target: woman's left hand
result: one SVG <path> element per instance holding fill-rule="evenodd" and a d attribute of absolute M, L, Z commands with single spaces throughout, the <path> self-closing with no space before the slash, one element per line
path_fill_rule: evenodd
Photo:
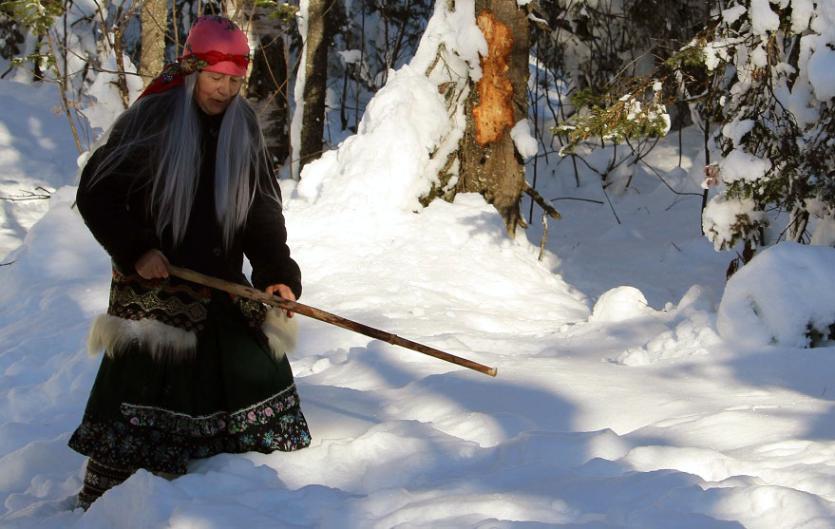
<path fill-rule="evenodd" d="M 276 285 L 271 285 L 265 288 L 265 293 L 272 295 L 277 295 L 282 298 L 292 301 L 296 301 L 296 297 L 290 287 L 284 284 L 274 284 Z M 290 311 L 286 311 L 287 317 L 292 318 L 294 313 Z"/>

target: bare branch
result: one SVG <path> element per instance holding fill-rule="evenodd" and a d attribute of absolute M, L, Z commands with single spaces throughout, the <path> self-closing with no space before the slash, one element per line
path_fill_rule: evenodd
<path fill-rule="evenodd" d="M 523 191 L 529 195 L 549 216 L 555 219 L 560 219 L 561 217 L 560 213 L 550 204 L 525 180 L 525 187 Z"/>

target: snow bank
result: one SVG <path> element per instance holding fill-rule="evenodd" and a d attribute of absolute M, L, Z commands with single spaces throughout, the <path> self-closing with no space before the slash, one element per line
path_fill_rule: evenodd
<path fill-rule="evenodd" d="M 708 354 L 708 348 L 717 343 L 719 338 L 714 330 L 714 305 L 708 292 L 702 286 L 694 285 L 684 295 L 677 305 L 668 304 L 663 310 L 655 310 L 649 307 L 641 291 L 633 287 L 619 287 L 604 293 L 595 305 L 590 322 L 614 324 L 623 332 L 631 331 L 636 343 L 618 355 L 608 358 L 608 362 L 628 366 L 648 366 L 659 362 L 679 360 Z M 653 330 L 643 335 L 638 329 Z"/>
<path fill-rule="evenodd" d="M 403 331 L 430 326 L 439 340 L 453 334 L 462 325 L 471 325 L 485 333 L 483 339 L 493 333 L 540 332 L 556 323 L 585 318 L 588 313 L 581 295 L 572 289 L 544 263 L 537 260 L 538 250 L 523 237 L 512 240 L 507 237 L 503 221 L 493 207 L 477 194 L 459 194 L 452 204 L 437 199 L 419 214 L 394 212 L 388 217 L 379 212 L 355 212 L 355 200 L 344 203 L 318 202 L 310 204 L 300 198 L 286 202 L 290 243 L 305 273 L 305 297 L 312 302 L 336 295 L 341 299 L 356 297 L 356 302 L 331 307 L 335 310 L 362 308 L 367 285 L 372 284 L 380 291 L 368 298 L 364 310 L 372 319 L 369 323 L 386 327 L 388 319 L 410 318 Z M 538 296 L 540 309 L 531 310 L 529 296 Z M 324 261 L 340 263 L 339 267 L 323 269 L 318 264 Z M 530 278 L 532 282 L 520 284 L 512 277 L 516 274 Z M 431 309 L 437 302 L 446 307 L 441 313 Z M 436 344 L 458 349 L 462 343 Z M 369 218 L 380 221 L 372 225 Z"/>
<path fill-rule="evenodd" d="M 311 202 L 342 208 L 348 206 L 354 211 L 364 211 L 373 216 L 420 209 L 419 197 L 429 191 L 436 176 L 426 172 L 431 153 L 448 126 L 448 117 L 444 101 L 434 85 L 423 75 L 408 65 L 391 74 L 387 83 L 368 104 L 357 134 L 341 144 L 338 150 L 325 153 L 320 160 L 305 166 L 297 191 L 299 196 Z"/>
<path fill-rule="evenodd" d="M 443 95 L 448 90 L 463 89 L 468 78 L 477 79 L 481 76 L 479 55 L 487 52 L 486 42 L 475 21 L 473 0 L 456 1 L 453 11 L 446 2 L 438 2 L 414 56 L 410 63 L 390 73 L 385 86 L 378 91 L 367 106 L 356 135 L 345 140 L 336 151 L 327 152 L 317 161 L 305 166 L 296 196 L 320 205 L 329 204 L 341 210 L 344 205 L 351 204 L 354 211 L 365 211 L 368 225 L 379 225 L 401 213 L 421 210 L 419 199 L 437 183 L 440 167 L 457 146 L 465 127 L 462 107 L 451 116 Z M 536 143 L 528 132 L 522 134 L 519 126 L 513 132 L 522 156 L 536 154 Z"/>
<path fill-rule="evenodd" d="M 727 340 L 753 347 L 775 344 L 791 347 L 804 347 L 810 344 L 809 329 L 813 328 L 820 333 L 827 334 L 829 326 L 835 322 L 835 252 L 831 247 L 811 246 L 785 242 L 764 250 L 730 279 L 719 307 L 717 325 L 721 336 Z"/>
<path fill-rule="evenodd" d="M 25 240 L 25 244 L 9 257 L 24 265 L 11 267 L 1 280 L 11 288 L 0 289 L 0 302 L 10 302 L 16 289 L 25 284 L 34 284 L 77 281 L 88 277 L 91 272 L 107 271 L 98 260 L 91 260 L 89 256 L 104 255 L 103 251 L 86 229 L 78 212 L 72 208 L 75 201 L 76 186 L 65 186 L 53 193 L 49 203 L 49 213 L 31 229 Z"/>
<path fill-rule="evenodd" d="M 3 201 L 0 210 L 0 262 L 6 262 L 5 255 L 21 243 L 27 231 L 48 210 L 50 199 L 33 198 L 33 195 L 45 196 L 56 188 L 73 183 L 76 171 L 75 159 L 78 155 L 71 139 L 69 126 L 62 113 L 57 112 L 59 102 L 56 87 L 48 84 L 35 85 L 4 81 L 0 85 L 0 97 L 3 101 L 3 111 L 0 115 L 0 196 L 15 199 Z"/>

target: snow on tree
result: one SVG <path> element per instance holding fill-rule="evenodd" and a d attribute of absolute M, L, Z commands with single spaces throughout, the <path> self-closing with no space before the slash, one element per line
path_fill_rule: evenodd
<path fill-rule="evenodd" d="M 487 51 L 481 57 L 482 78 L 475 81 L 465 102 L 467 125 L 459 154 L 462 169 L 457 186 L 458 191 L 480 193 L 498 210 L 504 219 L 508 233 L 512 236 L 517 226 L 525 224 L 520 212 L 520 199 L 526 187 L 524 165 L 513 140 L 511 132 L 516 123 L 527 118 L 527 94 L 529 43 L 527 13 L 511 0 L 475 0 L 476 23 L 487 41 Z"/>
<path fill-rule="evenodd" d="M 513 1 L 483 1 L 467 2 L 438 1 L 411 66 L 423 72 L 443 97 L 448 110 L 447 131 L 431 152 L 432 188 L 421 197 L 423 205 L 440 196 L 450 200 L 458 192 L 479 192 L 502 214 L 509 234 L 513 234 L 518 224 L 524 224 L 519 211 L 520 198 L 526 188 L 523 165 L 510 131 L 518 122 L 527 118 L 528 37 L 527 14 Z"/>
<path fill-rule="evenodd" d="M 721 94 L 719 114 L 721 129 L 717 139 L 722 155 L 719 165 L 722 186 L 704 212 L 704 231 L 718 249 L 727 249 L 741 241 L 762 246 L 786 239 L 807 242 L 810 212 L 831 220 L 835 203 L 835 159 L 831 156 L 835 142 L 835 110 L 832 105 L 835 94 L 835 6 L 826 2 L 813 3 L 808 0 L 781 0 L 772 4 L 765 0 L 732 0 L 721 13 L 714 31 L 706 38 L 692 44 L 701 50 L 706 68 L 714 75 L 727 80 Z"/>
<path fill-rule="evenodd" d="M 580 175 L 584 167 L 599 175 L 603 191 L 625 192 L 638 168 L 642 166 L 654 171 L 644 159 L 656 145 L 659 137 L 672 128 L 678 129 L 687 124 L 689 113 L 686 105 L 669 106 L 669 92 L 650 74 L 673 53 L 692 39 L 696 25 L 705 18 L 707 3 L 690 0 L 540 0 L 526 4 L 531 24 L 532 55 L 535 59 L 529 91 L 535 135 L 542 147 L 541 155 L 531 161 L 533 187 L 538 184 L 538 167 L 543 160 L 547 163 L 552 148 L 559 149 L 562 155 L 570 154 L 576 185 L 581 186 Z M 606 149 L 603 156 L 591 152 L 602 147 Z M 533 204 L 529 216 L 533 220 Z"/>

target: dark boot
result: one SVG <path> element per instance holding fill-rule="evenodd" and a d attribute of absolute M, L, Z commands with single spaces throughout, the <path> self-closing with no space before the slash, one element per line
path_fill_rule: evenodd
<path fill-rule="evenodd" d="M 102 494 L 111 488 L 117 486 L 123 482 L 134 473 L 134 469 L 129 469 L 119 468 L 103 464 L 91 458 L 88 461 L 82 490 L 78 493 L 78 501 L 77 505 L 86 511 L 95 500 L 99 498 Z"/>

